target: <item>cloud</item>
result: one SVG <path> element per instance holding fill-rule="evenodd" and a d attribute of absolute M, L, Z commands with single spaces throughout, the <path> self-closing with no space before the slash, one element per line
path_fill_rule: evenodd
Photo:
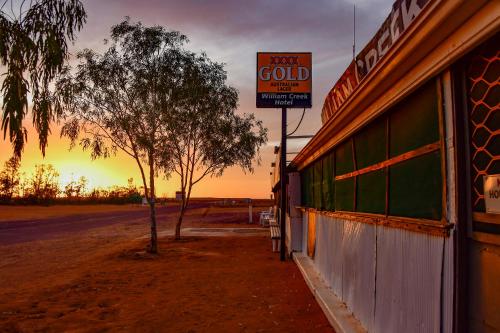
<path fill-rule="evenodd" d="M 126 0 L 113 0 L 104 2 L 99 0 L 89 0 L 85 2 L 89 12 L 89 20 L 94 27 L 105 22 L 111 25 L 127 15 L 147 23 L 162 24 L 172 29 L 190 33 L 192 40 L 202 35 L 207 44 L 230 45 L 233 41 L 239 45 L 244 43 L 261 47 L 277 47 L 282 46 L 322 50 L 326 52 L 326 56 L 332 53 L 337 54 L 342 50 L 350 52 L 353 31 L 352 0 L 316 0 L 312 1 L 294 0 L 256 0 L 252 1 L 236 0 L 148 0 L 144 1 Z M 389 12 L 392 1 L 384 0 L 361 1 L 357 13 L 357 31 L 359 40 L 364 41 L 367 36 L 371 36 Z M 384 12 L 380 14 L 380 8 L 385 8 Z"/>
<path fill-rule="evenodd" d="M 189 48 L 195 51 L 203 50 L 213 59 L 226 64 L 229 83 L 240 91 L 240 113 L 255 113 L 270 130 L 270 138 L 280 138 L 280 113 L 273 109 L 255 109 L 255 55 L 257 51 L 308 51 L 313 53 L 313 108 L 307 112 L 302 125 L 298 132 L 304 134 L 313 134 L 321 127 L 320 114 L 324 98 L 333 85 L 351 61 L 352 55 L 353 23 L 353 4 L 356 4 L 356 22 L 357 50 L 361 50 L 366 43 L 375 33 L 391 9 L 393 0 L 252 0 L 139 0 L 86 0 L 85 4 L 89 17 L 88 21 L 75 47 L 102 48 L 102 40 L 108 36 L 110 27 L 119 22 L 126 16 L 130 16 L 133 21 L 140 21 L 147 25 L 161 25 L 174 30 L 179 30 L 190 38 Z M 291 110 L 292 115 L 298 112 Z"/>
<path fill-rule="evenodd" d="M 270 143 L 262 149 L 262 165 L 257 167 L 255 176 L 244 176 L 239 169 L 228 170 L 229 177 L 225 184 L 223 179 L 217 180 L 217 188 L 241 188 L 241 194 L 267 196 L 269 167 L 274 158 L 273 147 L 280 140 L 281 111 L 274 109 L 255 109 L 255 65 L 257 51 L 308 51 L 313 53 L 313 108 L 306 111 L 302 125 L 296 134 L 313 134 L 321 127 L 320 112 L 324 98 L 335 82 L 350 63 L 352 55 L 353 21 L 353 3 L 356 3 L 356 21 L 357 51 L 361 49 L 375 33 L 390 12 L 393 0 L 188 0 L 83 0 L 88 14 L 88 21 L 78 36 L 78 40 L 70 47 L 73 54 L 87 47 L 99 51 L 105 50 L 102 40 L 109 37 L 110 27 L 122 21 L 126 15 L 134 21 L 142 21 L 144 25 L 161 25 L 173 30 L 179 30 L 190 38 L 189 48 L 196 51 L 204 50 L 214 60 L 226 63 L 229 83 L 240 91 L 240 106 L 238 112 L 255 114 L 269 129 Z M 303 110 L 289 110 L 289 128 L 294 129 Z M 293 140 L 289 144 L 290 151 L 298 151 L 308 140 Z M 194 195 L 214 195 L 211 181 Z M 49 150 L 57 146 L 58 140 L 50 143 Z M 231 179 L 238 179 L 238 185 L 231 185 Z M 8 145 L 2 142 L 0 150 Z M 60 157 L 70 159 L 71 155 L 65 155 Z"/>

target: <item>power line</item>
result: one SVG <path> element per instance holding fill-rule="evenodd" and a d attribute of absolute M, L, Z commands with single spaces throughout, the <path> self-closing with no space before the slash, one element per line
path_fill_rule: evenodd
<path fill-rule="evenodd" d="M 298 129 L 301 124 L 305 114 L 305 109 L 304 107 L 302 115 L 298 124 L 294 131 L 290 132 L 292 133 L 287 134 L 287 136 L 290 136 L 294 134 Z"/>

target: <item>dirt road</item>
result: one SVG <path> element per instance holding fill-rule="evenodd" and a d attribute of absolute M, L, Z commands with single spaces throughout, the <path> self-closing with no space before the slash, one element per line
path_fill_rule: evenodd
<path fill-rule="evenodd" d="M 6 221 L 0 222 L 0 245 L 6 245 L 32 241 L 37 240 L 44 240 L 60 236 L 63 234 L 68 234 L 81 232 L 95 228 L 99 228 L 118 223 L 128 224 L 149 218 L 149 211 L 147 207 L 137 207 L 136 210 L 125 209 L 121 211 L 104 212 L 53 217 L 48 217 L 25 220 Z M 157 218 L 159 225 L 169 215 L 176 213 L 178 209 L 177 205 L 170 207 L 157 207 Z M 190 206 L 190 209 L 195 209 L 207 207 L 209 203 L 198 203 Z M 18 209 L 23 209 L 23 207 L 18 207 Z"/>

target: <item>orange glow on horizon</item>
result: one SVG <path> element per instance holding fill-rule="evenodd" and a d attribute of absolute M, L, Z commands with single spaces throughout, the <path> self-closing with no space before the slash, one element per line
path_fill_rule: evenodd
<path fill-rule="evenodd" d="M 118 151 L 116 156 L 105 159 L 92 160 L 89 152 L 84 152 L 81 147 L 77 145 L 70 151 L 70 144 L 68 139 L 59 137 L 60 126 L 54 124 L 44 159 L 38 147 L 38 139 L 35 131 L 31 126 L 27 126 L 28 132 L 28 142 L 23 153 L 20 172 L 24 174 L 23 179 L 32 175 L 37 164 L 52 164 L 59 174 L 59 181 L 61 189 L 72 180 L 77 180 L 83 175 L 87 180 L 87 191 L 96 188 L 105 188 L 113 186 L 128 186 L 128 178 L 133 178 L 134 184 L 138 187 L 142 186 L 142 180 L 136 162 L 128 156 Z M 269 198 L 270 185 L 267 168 L 257 168 L 255 173 L 246 175 L 238 168 L 231 168 L 226 170 L 221 178 L 206 178 L 194 187 L 192 197 L 238 197 Z M 167 180 L 162 176 L 156 179 L 157 195 L 173 197 L 180 186 L 178 178 L 173 176 Z M 2 169 L 5 162 L 12 154 L 12 148 L 8 140 L 0 140 L 0 169 Z"/>

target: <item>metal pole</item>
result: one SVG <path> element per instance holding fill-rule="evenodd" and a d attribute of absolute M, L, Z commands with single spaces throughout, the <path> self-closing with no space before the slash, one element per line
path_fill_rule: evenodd
<path fill-rule="evenodd" d="M 353 62 L 355 59 L 355 50 L 356 36 L 355 32 L 356 24 L 356 18 L 355 14 L 356 14 L 355 10 L 355 6 L 354 4 L 353 19 Z"/>
<path fill-rule="evenodd" d="M 286 203 L 287 199 L 286 188 L 286 148 L 286 133 L 287 109 L 282 107 L 282 128 L 281 145 L 280 168 L 280 183 L 281 187 L 280 220 L 280 260 L 285 261 L 285 256 L 286 222 Z"/>

